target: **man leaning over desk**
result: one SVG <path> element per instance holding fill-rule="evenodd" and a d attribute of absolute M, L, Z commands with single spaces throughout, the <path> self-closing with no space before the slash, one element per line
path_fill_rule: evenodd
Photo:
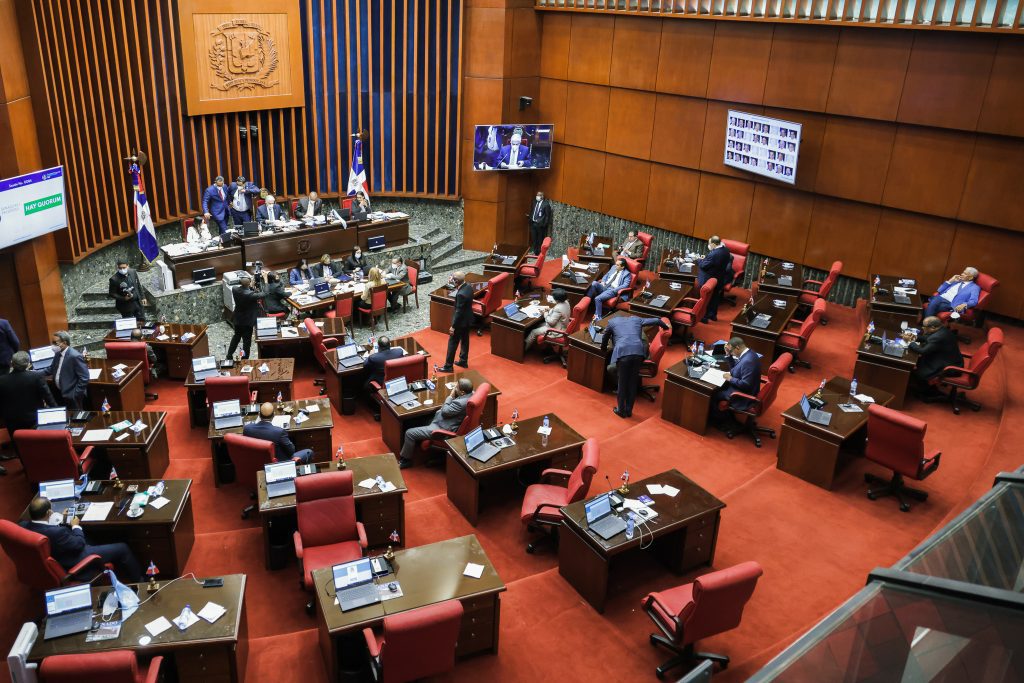
<path fill-rule="evenodd" d="M 724 401 L 733 407 L 742 410 L 748 408 L 750 404 L 749 399 L 739 397 L 732 399 L 733 394 L 738 393 L 757 396 L 760 389 L 761 370 L 760 359 L 755 351 L 749 349 L 741 337 L 732 337 L 725 346 L 729 370 L 725 374 L 726 382 L 713 393 L 711 401 L 712 421 L 716 426 L 725 429 L 732 418 L 730 410 L 720 408 L 719 404 Z"/>

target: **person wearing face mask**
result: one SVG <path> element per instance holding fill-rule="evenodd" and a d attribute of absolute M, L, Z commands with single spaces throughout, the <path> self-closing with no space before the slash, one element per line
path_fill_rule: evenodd
<path fill-rule="evenodd" d="M 252 182 L 247 182 L 245 176 L 239 175 L 234 182 L 228 186 L 228 195 L 232 220 L 235 228 L 240 230 L 245 222 L 251 221 L 253 200 L 259 193 L 259 188 Z"/>
<path fill-rule="evenodd" d="M 409 283 L 408 267 L 402 262 L 400 257 L 395 256 L 391 258 L 389 265 L 385 268 L 384 273 L 385 280 L 390 283 L 392 281 L 405 283 L 402 288 L 389 289 L 388 297 L 390 306 L 390 312 L 396 313 L 400 310 L 401 306 L 399 302 L 399 298 L 412 293 L 412 289 Z"/>
<path fill-rule="evenodd" d="M 283 207 L 277 204 L 274 196 L 268 194 L 263 205 L 257 209 L 257 220 L 263 222 L 287 220 L 287 214 Z"/>
<path fill-rule="evenodd" d="M 370 268 L 369 264 L 362 252 L 361 247 L 356 246 L 354 252 L 346 258 L 344 265 L 345 271 L 350 274 L 358 271 L 363 276 L 368 275 Z"/>
<path fill-rule="evenodd" d="M 142 298 L 142 288 L 137 273 L 129 267 L 127 261 L 121 259 L 117 264 L 117 272 L 109 278 L 108 296 L 115 300 L 115 306 L 122 317 L 133 317 L 138 320 L 144 320 L 145 316 L 143 308 L 148 302 Z"/>
<path fill-rule="evenodd" d="M 756 397 L 760 389 L 761 363 L 757 353 L 748 348 L 741 337 L 733 337 L 727 343 L 725 347 L 729 371 L 724 374 L 726 382 L 714 392 L 711 398 L 711 417 L 713 422 L 722 427 L 726 427 L 732 413 L 727 409 L 721 409 L 719 405 L 723 400 L 740 410 L 748 408 L 750 404 L 749 399 L 738 398 L 730 400 L 731 395 L 738 392 Z"/>
<path fill-rule="evenodd" d="M 55 385 L 63 400 L 64 405 L 72 410 L 80 410 L 86 397 L 89 378 L 89 371 L 87 363 L 81 354 L 75 349 L 71 347 L 71 339 L 69 333 L 65 331 L 57 331 L 52 337 L 52 347 L 55 354 L 47 374 L 52 377 Z"/>
<path fill-rule="evenodd" d="M 698 288 L 712 278 L 716 279 L 718 284 L 709 300 L 704 317 L 700 322 L 716 321 L 718 307 L 721 300 L 725 285 L 733 280 L 732 255 L 719 236 L 713 234 L 708 241 L 708 254 L 698 261 L 698 273 L 697 284 Z"/>
<path fill-rule="evenodd" d="M 187 244 L 201 244 L 211 241 L 211 235 L 209 231 L 209 226 L 204 217 L 200 215 L 195 217 L 193 224 L 187 228 L 186 237 Z"/>
<path fill-rule="evenodd" d="M 228 189 L 224 184 L 224 176 L 217 176 L 212 185 L 206 188 L 202 197 L 203 215 L 207 221 L 212 221 L 217 224 L 221 235 L 228 230 L 227 224 L 229 201 Z"/>
<path fill-rule="evenodd" d="M 552 212 L 550 201 L 546 199 L 543 193 L 538 191 L 535 198 L 535 201 L 528 215 L 533 254 L 539 254 L 544 239 L 548 234 L 552 220 Z"/>
<path fill-rule="evenodd" d="M 567 327 L 571 316 L 571 309 L 567 299 L 567 293 L 562 288 L 556 288 L 548 295 L 547 300 L 551 307 L 545 314 L 543 323 L 530 331 L 525 342 L 525 347 L 528 351 L 539 337 L 543 336 L 548 330 L 564 331 Z"/>
<path fill-rule="evenodd" d="M 516 169 L 529 167 L 530 163 L 530 155 L 529 148 L 525 145 L 521 144 L 522 138 L 522 129 L 516 128 L 513 132 L 510 140 L 510 144 L 502 147 L 499 157 L 498 168 L 507 169 Z"/>
<path fill-rule="evenodd" d="M 316 277 L 329 278 L 337 278 L 343 271 L 342 265 L 332 260 L 330 255 L 326 253 L 321 256 L 320 263 L 313 267 L 313 272 Z"/>
<path fill-rule="evenodd" d="M 308 266 L 306 259 L 301 259 L 289 272 L 289 283 L 294 286 L 304 284 L 314 277 L 312 270 Z"/>
<path fill-rule="evenodd" d="M 267 274 L 267 287 L 263 294 L 264 309 L 268 314 L 281 313 L 288 313 L 290 310 L 286 302 L 288 295 L 278 273 L 270 270 Z"/>
<path fill-rule="evenodd" d="M 32 370 L 32 366 L 28 353 L 24 351 L 18 351 L 13 356 L 11 361 L 12 369 L 10 373 L 0 374 L 0 415 L 11 437 L 18 429 L 35 429 L 37 425 L 37 410 L 44 407 L 56 407 L 57 404 L 50 391 L 43 373 Z M 5 452 L 0 455 L 0 460 L 7 460 L 16 457 Z"/>
<path fill-rule="evenodd" d="M 592 283 L 586 292 L 586 296 L 591 297 L 595 303 L 595 317 L 600 318 L 603 314 L 603 304 L 615 297 L 620 289 L 628 287 L 632 280 L 632 275 L 627 266 L 625 259 L 620 257 L 616 259 L 615 263 L 601 279 Z M 625 292 L 623 298 L 625 301 Z"/>
<path fill-rule="evenodd" d="M 258 302 L 262 295 L 259 291 L 253 289 L 251 276 L 246 272 L 239 279 L 240 284 L 232 289 L 235 307 L 234 306 L 233 321 L 234 333 L 230 342 L 227 353 L 228 358 L 232 358 L 241 340 L 244 357 L 249 359 L 253 332 L 258 314 Z"/>

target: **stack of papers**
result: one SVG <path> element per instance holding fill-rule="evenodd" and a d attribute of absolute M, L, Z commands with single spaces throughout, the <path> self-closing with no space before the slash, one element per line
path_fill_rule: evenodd
<path fill-rule="evenodd" d="M 127 367 L 128 366 L 122 363 L 120 363 L 113 366 L 112 365 L 112 370 L 118 371 L 116 370 L 124 371 Z"/>
<path fill-rule="evenodd" d="M 723 371 L 717 368 L 709 368 L 701 377 L 702 380 L 711 384 L 717 387 L 721 387 L 726 381 Z"/>
<path fill-rule="evenodd" d="M 304 409 L 309 413 L 319 412 L 320 408 L 319 404 L 315 403 L 307 403 Z"/>
<path fill-rule="evenodd" d="M 649 493 L 657 495 L 660 494 L 668 495 L 670 497 L 674 497 L 679 493 L 679 489 L 670 485 L 652 484 L 648 484 L 647 486 Z"/>
<path fill-rule="evenodd" d="M 82 442 L 92 442 L 107 441 L 113 436 L 113 429 L 89 429 L 82 437 Z"/>
<path fill-rule="evenodd" d="M 272 424 L 280 428 L 286 428 L 290 425 L 291 417 L 287 415 L 279 415 L 272 418 Z"/>
<path fill-rule="evenodd" d="M 90 504 L 88 508 L 81 518 L 82 522 L 101 521 L 106 519 L 114 504 L 113 502 L 95 502 Z"/>
<path fill-rule="evenodd" d="M 99 378 L 102 373 L 102 369 L 89 369 L 89 377 L 90 381 L 99 379 Z"/>
<path fill-rule="evenodd" d="M 466 566 L 463 573 L 466 577 L 480 579 L 485 568 L 485 565 L 470 562 Z"/>
<path fill-rule="evenodd" d="M 198 616 L 212 624 L 218 619 L 226 613 L 227 609 L 213 602 L 209 602 L 198 612 Z"/>
<path fill-rule="evenodd" d="M 308 416 L 300 412 L 294 417 L 294 421 L 296 425 L 302 424 L 310 419 Z"/>
<path fill-rule="evenodd" d="M 863 403 L 874 403 L 874 399 L 870 396 L 865 394 L 859 394 L 854 395 L 855 399 Z"/>

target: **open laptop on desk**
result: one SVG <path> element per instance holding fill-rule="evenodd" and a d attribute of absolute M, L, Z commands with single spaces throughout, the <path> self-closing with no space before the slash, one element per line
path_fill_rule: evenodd
<path fill-rule="evenodd" d="M 203 357 L 195 358 L 192 361 L 193 376 L 197 382 L 203 382 L 209 377 L 218 375 L 219 373 L 215 356 L 207 356 Z"/>
<path fill-rule="evenodd" d="M 67 426 L 67 410 L 63 407 L 57 407 L 55 408 L 43 408 L 37 410 L 37 429 L 42 430 L 64 430 Z"/>
<path fill-rule="evenodd" d="M 518 322 L 524 320 L 528 317 L 524 312 L 522 312 L 517 303 L 514 302 L 504 306 L 504 311 L 506 315 L 510 320 Z"/>
<path fill-rule="evenodd" d="M 31 370 L 40 371 L 44 371 L 48 370 L 52 363 L 55 353 L 50 346 L 29 349 L 29 356 L 32 366 Z"/>
<path fill-rule="evenodd" d="M 329 282 L 325 280 L 320 280 L 314 286 L 314 290 L 313 295 L 317 298 L 323 300 L 333 296 Z"/>
<path fill-rule="evenodd" d="M 368 605 L 379 603 L 380 597 L 375 583 L 370 558 L 362 558 L 354 561 L 332 566 L 333 574 L 337 598 L 340 609 L 344 612 Z"/>
<path fill-rule="evenodd" d="M 89 631 L 92 626 L 92 605 L 90 584 L 83 584 L 74 586 L 52 590 L 45 593 L 46 619 L 44 639 L 47 640 L 67 635 Z"/>
<path fill-rule="evenodd" d="M 598 327 L 592 322 L 587 329 L 590 336 L 593 342 L 599 344 L 603 342 L 604 333 L 604 329 Z"/>
<path fill-rule="evenodd" d="M 274 463 L 269 463 L 264 465 L 267 488 L 267 494 L 269 498 L 295 494 L 295 479 L 297 475 L 297 467 L 293 460 Z"/>
<path fill-rule="evenodd" d="M 272 317 L 259 317 L 256 322 L 256 330 L 257 338 L 263 338 L 276 337 L 277 333 L 277 319 Z"/>
<path fill-rule="evenodd" d="M 605 541 L 626 529 L 626 522 L 612 512 L 610 496 L 606 493 L 586 503 L 585 509 L 588 528 Z"/>
<path fill-rule="evenodd" d="M 411 402 L 417 402 L 417 398 L 415 394 L 410 391 L 408 385 L 406 378 L 404 376 L 390 380 L 385 383 L 385 391 L 389 400 L 396 405 L 401 405 Z"/>
<path fill-rule="evenodd" d="M 347 344 L 338 348 L 337 351 L 338 364 L 343 367 L 348 368 L 354 367 L 360 365 L 364 362 L 362 357 L 358 353 L 359 348 L 357 344 Z"/>
<path fill-rule="evenodd" d="M 482 462 L 487 462 L 500 452 L 500 448 L 487 441 L 482 427 L 479 426 L 465 435 L 465 443 L 468 455 L 473 458 Z"/>
<path fill-rule="evenodd" d="M 50 502 L 52 511 L 63 514 L 68 508 L 75 506 L 76 502 L 75 483 L 74 479 L 64 479 L 47 481 L 39 483 L 39 496 L 47 498 Z"/>
<path fill-rule="evenodd" d="M 748 308 L 746 315 L 748 324 L 755 328 L 764 329 L 768 327 L 771 321 L 771 316 L 765 313 L 760 313 L 752 308 Z"/>
<path fill-rule="evenodd" d="M 239 427 L 243 424 L 240 400 L 237 399 L 214 402 L 212 407 L 213 411 L 214 426 L 217 430 Z"/>
<path fill-rule="evenodd" d="M 137 323 L 136 319 L 132 317 L 120 318 L 114 321 L 114 325 L 115 335 L 117 339 L 129 339 L 133 330 L 137 327 Z"/>
<path fill-rule="evenodd" d="M 801 409 L 806 420 L 815 424 L 826 426 L 830 425 L 831 413 L 814 408 L 810 404 L 805 393 L 800 400 Z"/>

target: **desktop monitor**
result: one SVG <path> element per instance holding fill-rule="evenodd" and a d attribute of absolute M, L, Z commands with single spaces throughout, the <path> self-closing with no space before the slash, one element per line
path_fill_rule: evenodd
<path fill-rule="evenodd" d="M 277 330 L 277 319 L 272 317 L 261 317 L 257 319 L 256 327 L 258 332 L 263 331 Z"/>
<path fill-rule="evenodd" d="M 75 483 L 73 479 L 62 479 L 43 482 L 39 483 L 39 496 L 46 498 L 51 501 L 56 501 L 67 500 L 75 498 Z"/>
<path fill-rule="evenodd" d="M 132 332 L 137 326 L 137 320 L 133 317 L 127 317 L 114 320 L 114 327 L 116 338 L 129 338 Z"/>
<path fill-rule="evenodd" d="M 55 353 L 51 346 L 32 348 L 28 352 L 32 365 L 32 369 L 37 371 L 48 369 L 52 363 Z"/>
<path fill-rule="evenodd" d="M 67 419 L 67 413 L 65 407 L 58 407 L 54 408 L 45 408 L 37 410 L 37 423 L 38 427 L 42 428 L 48 425 L 54 425 L 66 423 Z"/>
<path fill-rule="evenodd" d="M 264 465 L 266 480 L 268 484 L 297 478 L 297 467 L 294 460 L 282 461 L 284 462 L 270 463 Z"/>
<path fill-rule="evenodd" d="M 192 280 L 194 284 L 204 285 L 214 282 L 216 278 L 215 269 L 211 267 L 209 268 L 198 268 L 192 270 Z"/>
<path fill-rule="evenodd" d="M 192 363 L 193 372 L 198 373 L 210 370 L 217 370 L 216 356 L 203 356 L 205 357 L 193 358 Z"/>

